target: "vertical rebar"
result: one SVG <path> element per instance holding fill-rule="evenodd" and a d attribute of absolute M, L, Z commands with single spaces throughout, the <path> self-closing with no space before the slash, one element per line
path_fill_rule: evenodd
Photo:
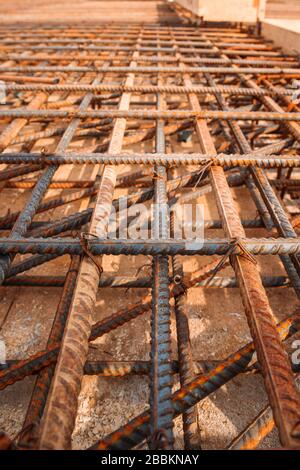
<path fill-rule="evenodd" d="M 154 256 L 152 263 L 152 275 L 153 279 L 152 296 L 151 339 L 151 364 L 150 383 L 151 437 L 149 444 L 152 449 L 172 449 L 174 441 L 173 432 L 173 410 L 171 398 L 172 390 L 171 345 L 169 290 L 169 260 L 167 256 Z M 169 223 L 168 201 L 166 189 L 167 172 L 165 167 L 156 165 L 154 169 L 154 195 L 152 233 L 155 238 L 168 239 L 170 230 Z M 156 152 L 165 152 L 164 121 L 158 120 L 156 124 Z M 157 100 L 157 108 L 162 109 L 164 105 L 163 97 L 158 93 Z"/>

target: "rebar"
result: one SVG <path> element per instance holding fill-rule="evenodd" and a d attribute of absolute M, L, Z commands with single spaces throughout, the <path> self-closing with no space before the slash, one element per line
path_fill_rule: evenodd
<path fill-rule="evenodd" d="M 0 107 L 0 190 L 3 203 L 0 221 L 0 284 L 17 298 L 19 289 L 29 294 L 29 286 L 39 300 L 41 288 L 48 288 L 58 304 L 52 327 L 42 349 L 15 360 L 13 355 L 0 369 L 0 390 L 29 376 L 37 376 L 21 433 L 14 442 L 5 434 L 0 435 L 2 449 L 71 449 L 83 374 L 93 374 L 109 378 L 146 374 L 150 390 L 149 409 L 93 445 L 92 449 L 130 449 L 144 441 L 153 450 L 178 448 L 173 431 L 174 418 L 182 413 L 184 449 L 200 449 L 205 423 L 199 429 L 200 401 L 241 373 L 262 372 L 269 405 L 231 444 L 229 448 L 255 448 L 266 434 L 276 425 L 283 448 L 299 448 L 300 404 L 290 361 L 283 342 L 299 331 L 299 312 L 276 325 L 267 288 L 280 289 L 289 310 L 289 289 L 300 298 L 300 276 L 297 199 L 300 188 L 298 180 L 300 132 L 300 111 L 295 99 L 294 79 L 300 78 L 299 56 L 281 51 L 245 25 L 202 24 L 175 3 L 159 5 L 166 16 L 164 23 L 111 22 L 75 24 L 39 23 L 33 28 L 26 24 L 0 24 L 0 78 L 5 84 L 6 101 Z M 235 289 L 240 295 L 253 341 L 225 359 L 199 360 L 190 339 L 190 289 Z M 127 323 L 145 314 L 145 336 L 149 339 L 148 357 L 128 360 L 112 349 L 110 361 L 94 358 L 95 340 L 115 330 L 116 336 Z M 192 210 L 192 220 L 186 220 L 181 234 L 176 233 L 176 210 L 208 201 L 214 195 L 219 216 L 199 222 Z M 107 314 L 105 294 L 110 287 L 115 294 L 139 292 L 140 296 Z M 266 277 L 260 256 L 271 255 L 286 270 Z M 120 272 L 106 272 L 106 255 L 120 256 Z M 239 194 L 248 195 L 250 208 L 258 210 L 256 219 L 246 203 L 238 211 Z M 189 274 L 183 256 L 203 267 Z M 171 352 L 171 330 L 178 344 L 175 358 Z M 150 267 L 144 258 L 151 255 L 152 269 L 140 275 L 140 270 Z M 181 387 L 171 394 L 175 373 Z M 202 344 L 201 357 L 207 357 L 208 345 Z M 143 225 L 136 214 L 143 205 Z M 233 273 L 219 273 L 231 265 Z M 192 236 L 200 226 L 202 236 Z M 202 256 L 216 256 L 210 263 Z M 207 294 L 207 309 L 213 301 Z M 99 316 L 94 320 L 95 304 Z"/>

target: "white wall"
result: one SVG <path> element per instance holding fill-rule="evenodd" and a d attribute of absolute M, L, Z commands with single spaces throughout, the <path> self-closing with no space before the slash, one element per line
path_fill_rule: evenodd
<path fill-rule="evenodd" d="M 264 37 L 273 41 L 275 45 L 282 47 L 286 52 L 294 52 L 296 51 L 300 53 L 300 20 L 286 20 L 266 19 L 262 24 L 262 33 Z"/>
<path fill-rule="evenodd" d="M 236 22 L 234 21 L 256 22 L 258 9 L 260 10 L 260 18 L 264 17 L 265 0 L 177 0 L 177 2 L 199 16 L 203 16 L 206 21 L 229 21 Z"/>

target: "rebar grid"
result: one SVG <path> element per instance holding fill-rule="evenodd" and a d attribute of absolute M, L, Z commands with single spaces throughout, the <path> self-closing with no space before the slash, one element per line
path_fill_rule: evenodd
<path fill-rule="evenodd" d="M 21 434 L 14 441 L 14 448 L 47 449 L 69 449 L 78 409 L 78 399 L 84 374 L 104 375 L 110 377 L 149 374 L 150 386 L 149 410 L 94 444 L 92 449 L 131 449 L 146 440 L 151 449 L 172 449 L 174 444 L 173 419 L 183 413 L 184 444 L 187 449 L 201 448 L 201 431 L 197 424 L 199 402 L 238 374 L 246 371 L 256 351 L 257 361 L 254 367 L 262 373 L 270 406 L 231 444 L 229 448 L 255 448 L 276 423 L 283 447 L 300 448 L 300 399 L 284 341 L 299 330 L 299 316 L 287 310 L 288 319 L 277 324 L 265 288 L 289 286 L 300 296 L 300 242 L 297 232 L 299 216 L 293 219 L 284 204 L 298 203 L 300 185 L 297 170 L 300 165 L 300 109 L 295 99 L 294 80 L 300 78 L 299 57 L 285 54 L 245 27 L 226 28 L 183 24 L 179 17 L 176 24 L 105 24 L 98 26 L 46 25 L 32 29 L 15 25 L 0 28 L 0 75 L 6 95 L 0 110 L 0 183 L 2 192 L 27 188 L 29 194 L 23 208 L 17 211 L 12 204 L 6 206 L 0 221 L 0 278 L 2 286 L 44 286 L 62 288 L 61 295 L 46 348 L 26 358 L 11 360 L 0 369 L 0 390 L 30 375 L 38 373 Z M 217 364 L 193 360 L 189 334 L 189 305 L 185 293 L 193 286 L 239 289 L 253 341 Z M 149 311 L 151 315 L 151 350 L 149 361 L 91 362 L 88 358 L 89 343 Z M 195 240 L 176 236 L 172 207 L 198 198 L 210 192 L 215 196 L 220 220 L 204 220 L 205 239 Z M 152 288 L 145 298 L 95 322 L 94 313 L 98 289 L 107 287 Z M 103 256 L 110 255 L 148 255 L 152 257 L 152 270 L 149 276 L 109 276 L 104 270 Z M 129 238 L 129 219 L 123 223 L 124 207 L 156 203 L 147 225 L 150 239 Z M 37 276 L 29 271 L 65 254 L 71 255 L 67 276 Z M 231 187 L 246 187 L 258 213 L 258 219 L 240 218 Z M 260 276 L 258 255 L 278 256 L 288 276 Z M 179 255 L 194 257 L 222 255 L 188 277 Z M 175 301 L 178 351 L 178 360 L 172 360 L 170 326 L 173 297 Z M 64 177 L 65 164 L 88 171 L 88 179 Z M 73 204 L 67 216 L 53 220 L 49 210 Z M 118 212 L 120 222 L 112 239 L 111 210 Z M 49 190 L 54 188 L 74 191 L 45 199 Z M 235 276 L 220 277 L 218 273 L 231 263 Z M 181 388 L 172 394 L 172 383 L 178 373 Z M 223 230 L 222 236 L 207 237 L 208 229 Z M 121 201 L 116 195 L 117 188 L 128 188 Z M 255 237 L 247 235 L 245 229 L 257 230 Z M 81 211 L 76 210 L 75 201 L 82 201 Z M 181 144 L 185 139 L 191 142 L 190 148 Z M 27 259 L 20 259 L 19 254 L 31 254 Z"/>

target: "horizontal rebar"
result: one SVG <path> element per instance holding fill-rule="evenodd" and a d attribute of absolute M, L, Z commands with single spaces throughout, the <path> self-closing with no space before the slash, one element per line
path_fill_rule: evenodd
<path fill-rule="evenodd" d="M 279 112 L 249 111 L 245 112 L 241 111 L 226 111 L 204 110 L 200 111 L 188 110 L 172 110 L 162 111 L 142 109 L 130 110 L 111 109 L 90 111 L 62 110 L 47 110 L 43 109 L 35 110 L 20 109 L 6 110 L 0 108 L 0 118 L 66 118 L 76 118 L 80 119 L 97 118 L 133 118 L 149 120 L 166 119 L 189 119 L 193 118 L 202 119 L 242 120 L 247 120 L 256 121 L 260 120 L 269 121 L 300 121 L 300 113 L 296 112 Z"/>
<path fill-rule="evenodd" d="M 103 84 L 95 85 L 76 83 L 62 83 L 64 84 L 50 85 L 39 84 L 31 85 L 6 84 L 5 88 L 7 92 L 12 91 L 42 91 L 46 92 L 63 91 L 86 92 L 91 92 L 96 93 L 105 91 L 108 92 L 113 92 L 117 91 L 124 92 L 145 93 L 154 94 L 160 92 L 172 94 L 184 94 L 188 93 L 205 94 L 222 93 L 230 95 L 257 96 L 291 96 L 295 94 L 295 90 L 278 88 L 272 89 L 265 89 L 261 88 L 257 90 L 246 88 L 232 86 L 220 85 L 214 87 L 210 86 L 195 85 L 190 87 L 186 86 L 166 85 L 136 85 L 128 86 L 120 84 Z"/>
<path fill-rule="evenodd" d="M 87 73 L 91 72 L 100 73 L 128 73 L 132 72 L 139 73 L 166 73 L 170 74 L 175 73 L 182 73 L 182 67 L 144 67 L 138 66 L 134 67 L 126 66 L 93 67 L 83 66 L 23 66 L 19 67 L 15 66 L 2 66 L 0 69 L 0 73 L 7 72 L 17 72 L 21 73 L 34 72 L 72 72 Z M 285 75 L 289 75 L 300 74 L 300 69 L 294 68 L 282 68 L 278 67 L 270 68 L 240 67 L 236 68 L 226 67 L 187 67 L 183 70 L 187 73 L 204 73 L 225 74 L 234 75 L 243 73 L 248 74 Z M 147 49 L 141 47 L 140 51 Z"/>
<path fill-rule="evenodd" d="M 11 277 L 5 280 L 3 284 L 5 286 L 21 286 L 44 287 L 64 287 L 65 276 L 36 276 L 22 275 L 14 277 Z M 143 278 L 116 276 L 105 276 L 103 275 L 100 280 L 99 285 L 100 288 L 108 287 L 113 288 L 152 288 L 152 283 L 151 278 Z M 195 284 L 195 287 L 216 288 L 238 288 L 237 280 L 233 277 L 220 277 L 216 276 L 213 278 L 200 281 Z M 276 287 L 290 286 L 290 281 L 288 277 L 284 276 L 262 276 L 262 281 L 264 286 L 269 288 Z M 173 282 L 173 278 L 169 277 L 169 283 Z"/>
<path fill-rule="evenodd" d="M 171 166 L 194 165 L 205 165 L 209 163 L 213 165 L 226 167 L 243 166 L 269 168 L 285 168 L 300 167 L 300 160 L 299 155 L 285 156 L 270 155 L 266 156 L 263 152 L 260 155 L 259 152 L 247 154 L 202 154 L 194 153 L 190 154 L 178 153 L 161 154 L 159 153 L 120 153 L 116 154 L 106 153 L 75 153 L 71 152 L 65 153 L 49 154 L 45 153 L 6 153 L 0 155 L 0 163 L 19 164 L 17 163 L 31 164 L 35 163 L 40 164 L 42 163 L 50 165 L 69 164 L 95 164 L 100 163 L 104 164 L 117 165 L 130 164 L 149 165 L 158 164 Z"/>
<path fill-rule="evenodd" d="M 34 62 L 42 62 L 46 60 L 50 62 L 57 61 L 69 61 L 74 60 L 74 56 L 70 55 L 56 55 L 44 54 L 32 56 L 32 55 L 4 54 L 0 56 L 0 60 L 9 60 L 27 62 L 25 61 Z M 237 64 L 258 66 L 261 65 L 265 67 L 267 66 L 288 67 L 298 67 L 298 62 L 261 59 L 260 60 L 250 59 L 231 59 L 230 64 Z M 224 59 L 211 58 L 207 57 L 184 57 L 180 62 L 187 63 L 191 63 L 193 64 L 198 63 L 216 65 L 228 65 L 228 61 Z M 157 63 L 161 62 L 166 63 L 179 62 L 176 57 L 166 55 L 162 56 L 149 56 L 146 55 L 138 57 L 137 62 L 146 62 Z M 77 54 L 76 59 L 80 61 L 92 61 L 103 62 L 107 60 L 107 55 L 102 56 L 97 54 L 93 55 L 92 54 L 86 55 Z M 117 62 L 128 62 L 128 58 L 125 56 L 121 56 L 117 58 Z"/>
<path fill-rule="evenodd" d="M 127 255 L 172 255 L 179 254 L 191 256 L 196 254 L 201 255 L 227 255 L 230 249 L 230 254 L 237 255 L 243 255 L 245 251 L 254 255 L 300 254 L 300 240 L 297 238 L 245 238 L 240 240 L 232 246 L 232 240 L 225 239 L 183 240 L 176 239 L 162 240 L 98 239 L 91 238 L 88 242 L 88 250 L 95 255 L 101 255 L 105 254 L 116 255 L 124 254 Z M 55 253 L 59 255 L 66 254 L 84 254 L 83 244 L 80 239 L 72 238 L 22 238 L 14 239 L 3 237 L 0 240 L 0 254 L 18 253 L 23 254 L 29 253 L 50 254 Z"/>

